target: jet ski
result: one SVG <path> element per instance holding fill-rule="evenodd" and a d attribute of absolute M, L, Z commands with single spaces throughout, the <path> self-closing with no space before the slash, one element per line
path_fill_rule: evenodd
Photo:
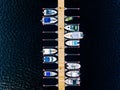
<path fill-rule="evenodd" d="M 69 31 L 79 31 L 79 24 L 73 24 L 65 26 L 65 29 Z"/>
<path fill-rule="evenodd" d="M 66 72 L 66 75 L 69 77 L 79 77 L 80 73 L 81 72 L 74 70 L 76 71 L 70 71 Z"/>
<path fill-rule="evenodd" d="M 51 63 L 56 61 L 58 59 L 56 57 L 50 56 L 44 56 L 44 63 Z"/>
<path fill-rule="evenodd" d="M 72 46 L 79 46 L 80 45 L 80 41 L 78 40 L 69 40 L 65 42 L 67 44 L 65 45 Z"/>
<path fill-rule="evenodd" d="M 83 32 L 70 32 L 66 34 L 65 33 L 64 37 L 70 39 L 82 39 L 84 35 Z"/>
<path fill-rule="evenodd" d="M 44 71 L 44 76 L 47 77 L 56 76 L 58 74 L 56 72 L 50 71 Z"/>
<path fill-rule="evenodd" d="M 42 20 L 43 25 L 47 25 L 56 23 L 57 21 L 57 19 L 53 17 L 43 17 Z"/>
<path fill-rule="evenodd" d="M 54 15 L 57 14 L 57 11 L 52 9 L 44 9 L 43 14 L 46 16 L 50 15 Z"/>
<path fill-rule="evenodd" d="M 69 86 L 79 86 L 80 84 L 80 78 L 69 78 L 65 80 L 65 83 Z"/>
<path fill-rule="evenodd" d="M 54 54 L 58 51 L 56 49 L 48 48 L 44 49 L 43 50 L 43 55 L 52 54 Z"/>
<path fill-rule="evenodd" d="M 81 65 L 78 63 L 66 63 L 67 67 L 65 68 L 70 69 L 77 69 L 81 68 Z"/>

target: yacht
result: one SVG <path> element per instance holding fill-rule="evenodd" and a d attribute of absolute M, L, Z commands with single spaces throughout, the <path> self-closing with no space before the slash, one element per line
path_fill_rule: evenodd
<path fill-rule="evenodd" d="M 78 40 L 69 40 L 65 42 L 67 44 L 65 45 L 72 46 L 79 46 L 80 45 L 80 41 Z"/>
<path fill-rule="evenodd" d="M 57 11 L 52 9 L 44 9 L 43 14 L 46 16 L 53 15 L 57 14 Z"/>
<path fill-rule="evenodd" d="M 83 32 L 70 32 L 66 34 L 65 33 L 64 37 L 70 39 L 82 39 L 84 35 Z"/>
<path fill-rule="evenodd" d="M 79 86 L 80 84 L 80 78 L 69 78 L 65 80 L 65 83 L 69 86 Z"/>
<path fill-rule="evenodd" d="M 66 63 L 67 67 L 65 68 L 70 69 L 77 69 L 81 68 L 81 65 L 78 63 Z"/>
<path fill-rule="evenodd" d="M 79 24 L 73 24 L 65 26 L 65 29 L 69 31 L 79 31 Z"/>
<path fill-rule="evenodd" d="M 66 72 L 66 75 L 69 77 L 79 77 L 80 73 L 80 72 L 76 70 L 74 71 L 70 71 Z"/>
<path fill-rule="evenodd" d="M 58 51 L 56 49 L 50 48 L 47 48 L 43 49 L 43 55 L 52 54 L 54 54 Z"/>

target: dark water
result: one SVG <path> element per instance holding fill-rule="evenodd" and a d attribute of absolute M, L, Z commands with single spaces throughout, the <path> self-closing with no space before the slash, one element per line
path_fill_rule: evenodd
<path fill-rule="evenodd" d="M 41 33 L 43 29 L 41 25 L 40 20 L 42 15 L 41 10 L 42 7 L 57 7 L 57 3 L 56 0 L 42 0 L 0 0 L 0 90 L 42 90 L 42 54 L 40 51 L 42 50 L 42 37 L 45 37 Z M 80 13 L 81 17 L 80 21 L 81 23 L 81 31 L 85 32 L 85 37 L 82 41 L 80 50 L 81 56 L 76 58 L 81 61 L 82 68 L 81 69 L 81 78 L 82 80 L 81 87 L 73 87 L 75 88 L 69 87 L 66 89 L 71 90 L 120 90 L 120 35 L 119 37 L 120 29 L 120 0 L 91 0 L 93 1 L 87 0 L 82 1 L 78 0 L 73 1 L 69 0 L 66 0 L 66 7 L 81 7 Z M 52 88 L 45 88 L 43 90 L 49 90 Z"/>

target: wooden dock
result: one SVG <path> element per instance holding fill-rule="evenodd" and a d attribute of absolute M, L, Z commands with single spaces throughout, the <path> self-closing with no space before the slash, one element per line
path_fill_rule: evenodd
<path fill-rule="evenodd" d="M 64 39 L 64 7 L 65 9 L 64 4 L 64 0 L 58 0 L 58 90 L 65 90 L 65 51 L 64 48 L 65 50 L 64 46 L 65 48 Z"/>

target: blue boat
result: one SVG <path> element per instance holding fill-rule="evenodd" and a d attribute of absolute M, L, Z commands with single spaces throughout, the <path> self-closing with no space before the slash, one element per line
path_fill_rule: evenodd
<path fill-rule="evenodd" d="M 50 56 L 44 56 L 44 62 L 47 63 L 55 62 L 57 59 L 56 57 Z"/>
<path fill-rule="evenodd" d="M 45 77 L 56 76 L 58 74 L 56 72 L 50 71 L 44 71 L 44 75 Z"/>
<path fill-rule="evenodd" d="M 43 17 L 42 20 L 43 25 L 53 24 L 57 22 L 57 19 L 53 17 Z"/>

